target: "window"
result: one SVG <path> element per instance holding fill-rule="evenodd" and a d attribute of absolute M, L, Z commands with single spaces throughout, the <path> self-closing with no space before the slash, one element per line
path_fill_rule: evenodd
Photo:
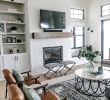
<path fill-rule="evenodd" d="M 84 28 L 82 27 L 75 27 L 73 28 L 74 40 L 74 48 L 77 48 L 85 46 L 84 45 Z"/>
<path fill-rule="evenodd" d="M 84 10 L 71 8 L 71 18 L 76 19 L 82 19 L 83 21 L 84 17 Z"/>
<path fill-rule="evenodd" d="M 104 16 L 110 15 L 110 4 L 108 4 L 101 7 L 101 15 Z"/>

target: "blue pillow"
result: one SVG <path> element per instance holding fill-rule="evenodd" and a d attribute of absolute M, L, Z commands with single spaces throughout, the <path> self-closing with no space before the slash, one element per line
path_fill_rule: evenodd
<path fill-rule="evenodd" d="M 22 75 L 20 75 L 22 74 L 17 71 L 13 69 L 12 72 L 13 70 L 13 74 L 17 82 L 18 81 L 24 81 L 24 79 Z"/>
<path fill-rule="evenodd" d="M 25 96 L 26 100 L 41 100 L 39 96 L 35 91 L 34 89 L 30 88 L 29 88 L 25 85 L 23 85 L 23 92 Z"/>

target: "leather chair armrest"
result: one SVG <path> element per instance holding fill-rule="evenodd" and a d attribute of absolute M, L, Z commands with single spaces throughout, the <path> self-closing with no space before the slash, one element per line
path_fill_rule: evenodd
<path fill-rule="evenodd" d="M 27 74 L 28 78 L 29 77 L 29 73 L 32 71 L 28 71 L 20 73 L 23 74 Z"/>
<path fill-rule="evenodd" d="M 46 93 L 46 86 L 48 86 L 48 84 L 36 84 L 38 85 L 35 84 L 33 85 L 31 85 L 30 88 L 34 88 L 36 90 L 43 89 L 43 92 Z"/>
<path fill-rule="evenodd" d="M 28 82 L 34 80 L 35 80 L 35 83 L 37 83 L 39 76 L 37 76 L 37 77 L 24 80 L 23 82 Z"/>

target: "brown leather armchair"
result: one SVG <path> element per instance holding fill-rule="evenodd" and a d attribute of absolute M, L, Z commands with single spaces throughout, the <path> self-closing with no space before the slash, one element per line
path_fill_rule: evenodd
<path fill-rule="evenodd" d="M 22 73 L 22 74 L 26 74 L 27 73 L 28 75 L 28 77 L 26 77 L 24 82 L 17 82 L 13 75 L 13 74 L 10 70 L 6 69 L 4 69 L 3 72 L 4 76 L 6 80 L 6 95 L 7 97 L 7 93 L 8 91 L 9 100 L 26 100 L 26 99 L 22 90 L 23 83 L 25 82 L 29 84 L 30 86 L 32 82 L 32 85 L 34 81 L 36 84 L 41 82 L 38 80 L 39 77 L 34 78 L 30 75 L 29 74 L 30 70 L 28 73 L 27 72 Z M 43 88 L 43 92 L 44 93 L 40 94 L 41 100 L 58 100 L 58 97 L 50 91 L 46 91 L 45 87 L 49 84 L 43 84 L 45 85 L 40 85 L 40 86 L 35 88 L 35 90 L 37 90 Z M 30 81 L 29 83 L 27 82 Z"/>
<path fill-rule="evenodd" d="M 6 81 L 6 93 L 5 97 L 7 98 L 7 87 L 9 84 L 13 84 L 24 83 L 27 85 L 38 84 L 40 84 L 40 81 L 38 80 L 39 76 L 35 77 L 35 79 L 32 75 L 28 74 L 32 71 L 29 71 L 21 73 L 22 74 L 26 74 L 28 75 L 24 77 L 24 81 L 22 81 L 18 82 L 14 77 L 12 71 L 8 69 L 5 69 L 1 72 L 3 72 L 4 77 Z"/>
<path fill-rule="evenodd" d="M 8 90 L 9 100 L 26 100 L 24 93 L 23 93 L 21 88 L 20 88 L 15 84 L 10 84 L 10 86 L 9 84 L 7 88 Z M 41 99 L 42 100 L 59 100 L 59 98 L 54 94 L 50 91 L 46 91 L 45 88 L 48 84 L 44 84 L 46 85 L 42 85 L 36 88 L 35 90 L 37 90 L 43 88 L 43 93 L 39 94 L 39 95 Z"/>

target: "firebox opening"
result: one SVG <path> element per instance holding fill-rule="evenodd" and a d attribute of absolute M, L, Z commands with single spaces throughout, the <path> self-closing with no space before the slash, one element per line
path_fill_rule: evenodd
<path fill-rule="evenodd" d="M 43 59 L 44 65 L 50 63 L 55 63 L 63 61 L 63 46 L 58 46 L 56 47 L 44 47 L 43 50 Z"/>

